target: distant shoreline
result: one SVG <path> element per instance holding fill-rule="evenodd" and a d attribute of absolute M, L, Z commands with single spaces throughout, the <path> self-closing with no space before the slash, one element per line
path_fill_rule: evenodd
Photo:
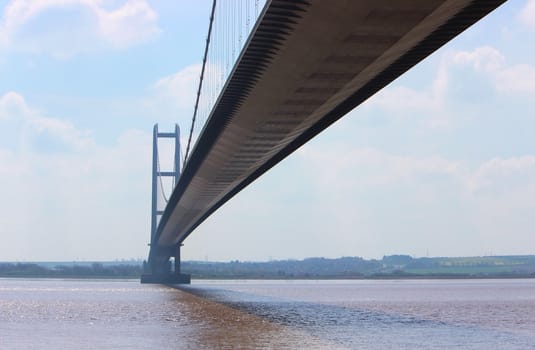
<path fill-rule="evenodd" d="M 122 279 L 138 279 L 141 277 L 135 276 L 102 276 L 94 275 L 96 276 L 84 275 L 79 276 L 73 275 L 67 275 L 63 276 L 57 275 L 0 275 L 0 279 L 20 279 L 24 278 L 29 279 L 55 279 L 59 280 L 64 279 L 68 280 L 72 279 L 73 280 L 77 279 L 81 280 L 98 279 L 105 279 L 109 280 L 118 279 L 124 280 Z"/>
<path fill-rule="evenodd" d="M 494 279 L 535 278 L 535 255 L 511 256 L 457 257 L 414 258 L 407 255 L 392 255 L 377 259 L 365 259 L 358 257 L 343 257 L 334 259 L 324 258 L 309 258 L 301 260 L 275 260 L 264 262 L 235 261 L 225 262 L 183 261 L 181 265 L 183 273 L 190 274 L 192 279 L 203 280 L 248 280 L 252 279 L 265 280 L 332 280 L 336 279 L 353 280 L 437 279 Z M 144 272 L 145 263 L 137 261 L 88 262 L 44 262 L 26 263 L 0 262 L 0 277 L 7 278 L 107 279 L 138 279 Z"/>
<path fill-rule="evenodd" d="M 287 281 L 326 280 L 417 280 L 467 280 L 471 279 L 475 280 L 490 279 L 534 279 L 535 275 L 528 275 L 392 275 L 370 276 L 321 276 L 299 277 L 289 277 L 257 276 L 192 276 L 192 280 L 218 280 L 222 281 L 229 280 L 276 280 Z M 1 279 L 45 279 L 86 280 L 97 279 L 101 280 L 126 279 L 135 280 L 140 279 L 140 276 L 114 276 L 92 275 L 27 275 L 22 274 L 18 275 L 0 275 Z"/>

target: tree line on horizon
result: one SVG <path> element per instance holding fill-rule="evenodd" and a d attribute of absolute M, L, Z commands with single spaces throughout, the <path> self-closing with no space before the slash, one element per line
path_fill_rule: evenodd
<path fill-rule="evenodd" d="M 37 263 L 0 263 L 0 277 L 25 277 L 23 276 L 34 277 L 95 277 L 138 278 L 141 274 L 142 267 L 138 264 L 126 265 L 127 264 L 107 265 L 98 262 L 94 262 L 89 265 L 83 264 L 59 265 L 52 267 L 45 266 Z"/>
<path fill-rule="evenodd" d="M 440 258 L 414 258 L 408 255 L 389 255 L 379 259 L 365 259 L 358 257 L 344 257 L 335 259 L 323 258 L 309 258 L 301 260 L 276 260 L 265 262 L 244 262 L 237 260 L 226 262 L 212 262 L 186 261 L 182 262 L 182 272 L 191 274 L 193 278 L 280 278 L 284 279 L 301 278 L 351 278 L 442 277 L 535 277 L 535 256 L 511 256 Z M 99 277 L 106 278 L 139 278 L 143 269 L 141 261 L 128 264 L 113 262 L 75 263 L 53 265 L 42 263 L 0 263 L 0 277 L 68 277 L 91 278 Z"/>

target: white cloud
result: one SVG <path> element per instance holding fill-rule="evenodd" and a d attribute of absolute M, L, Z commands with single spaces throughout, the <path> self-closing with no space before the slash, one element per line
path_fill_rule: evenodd
<path fill-rule="evenodd" d="M 161 78 L 151 86 L 154 94 L 154 99 L 152 103 L 160 105 L 162 103 L 169 105 L 179 110 L 189 110 L 193 112 L 196 90 L 199 83 L 199 78 L 201 70 L 201 64 L 195 64 L 186 67 L 179 71 L 168 76 Z"/>
<path fill-rule="evenodd" d="M 535 244 L 533 232 L 535 225 L 535 218 L 532 214 L 535 210 L 535 204 L 532 200 L 535 196 L 535 156 L 526 155 L 508 158 L 493 158 L 481 164 L 467 179 L 467 187 L 469 194 L 466 199 L 471 205 L 469 212 L 474 224 L 474 231 L 478 233 L 478 245 L 488 247 L 486 251 L 491 250 L 496 254 L 511 253 L 521 254 L 532 253 L 531 247 Z"/>
<path fill-rule="evenodd" d="M 152 95 L 147 104 L 154 106 L 166 106 L 178 111 L 184 112 L 190 119 L 193 113 L 202 66 L 203 65 L 199 63 L 187 66 L 175 73 L 161 78 L 151 86 Z M 198 107 L 198 118 L 204 122 L 208 114 L 211 110 L 219 93 L 222 88 L 223 83 L 213 78 L 220 75 L 220 71 L 217 65 L 206 63 L 204 79 Z"/>
<path fill-rule="evenodd" d="M 0 186 L 3 196 L 0 206 L 3 213 L 0 231 L 0 253 L 4 259 L 15 259 L 23 255 L 36 260 L 45 259 L 112 259 L 116 257 L 145 257 L 147 242 L 149 238 L 150 178 L 150 142 L 148 134 L 126 132 L 115 146 L 104 148 L 99 148 L 90 153 L 78 154 L 3 154 L 0 170 L 4 181 Z"/>
<path fill-rule="evenodd" d="M 405 156 L 392 154 L 375 148 L 354 148 L 350 144 L 339 144 L 320 148 L 310 145 L 306 145 L 296 153 L 306 166 L 316 169 L 315 171 L 308 170 L 303 172 L 313 174 L 317 185 L 329 191 L 344 191 L 351 189 L 366 187 L 373 187 L 377 188 L 409 184 L 413 186 L 436 186 L 435 179 L 446 179 L 457 186 L 460 196 L 476 196 L 483 195 L 498 198 L 505 193 L 524 191 L 526 201 L 531 201 L 531 195 L 535 195 L 535 156 L 531 155 L 518 156 L 507 158 L 497 157 L 476 163 L 464 162 L 449 159 L 439 155 L 423 156 Z M 437 187 L 437 192 L 444 189 Z M 328 168 L 321 164 L 329 164 Z"/>
<path fill-rule="evenodd" d="M 23 97 L 19 94 L 14 92 L 8 92 L 0 97 L 0 120 L 5 119 L 20 118 L 24 118 L 33 114 L 33 113 L 26 104 Z"/>
<path fill-rule="evenodd" d="M 183 145 L 187 144 L 195 103 L 196 96 L 202 64 L 193 64 L 184 68 L 179 71 L 159 79 L 151 85 L 147 96 L 143 101 L 143 108 L 151 115 L 160 115 L 160 122 L 167 122 L 178 123 L 181 129 L 181 137 Z M 194 144 L 197 137 L 206 120 L 207 114 L 211 106 L 201 98 L 199 105 L 199 110 L 197 114 L 195 128 L 193 133 L 192 144 Z"/>
<path fill-rule="evenodd" d="M 528 93 L 535 94 L 535 66 L 524 64 L 514 65 L 497 72 L 495 76 L 496 86 L 497 89 L 509 92 Z"/>
<path fill-rule="evenodd" d="M 354 188 L 362 186 L 388 186 L 396 183 L 411 182 L 424 176 L 456 176 L 459 172 L 460 166 L 458 162 L 451 161 L 437 155 L 422 158 L 406 156 L 393 155 L 374 148 L 353 148 L 349 145 L 340 144 L 326 149 L 320 149 L 308 146 L 304 146 L 298 153 L 305 161 L 318 169 L 316 173 L 321 184 L 340 189 L 347 188 Z M 329 164 L 329 167 L 320 166 L 319 164 Z M 333 154 L 338 155 L 333 158 Z"/>
<path fill-rule="evenodd" d="M 296 174 L 307 174 L 307 186 L 321 199 L 325 213 L 321 215 L 321 220 L 310 220 L 321 230 L 330 230 L 329 226 L 337 225 L 335 232 L 329 234 L 349 238 L 361 251 L 376 252 L 371 255 L 385 254 L 385 249 L 390 249 L 393 254 L 402 251 L 420 254 L 427 248 L 448 255 L 471 255 L 485 253 L 479 248 L 492 249 L 496 253 L 526 253 L 525 242 L 535 242 L 530 228 L 535 224 L 535 216 L 530 214 L 535 208 L 533 201 L 535 194 L 535 156 L 529 155 L 504 158 L 495 158 L 479 162 L 458 161 L 439 156 L 401 156 L 371 148 L 356 148 L 347 143 L 331 147 L 307 145 L 297 154 L 303 167 Z M 305 202 L 296 205 L 309 205 Z"/>
<path fill-rule="evenodd" d="M 4 150 L 0 149 L 0 175 L 4 178 L 11 178 L 18 177 L 28 172 L 27 165 L 23 163 L 17 161 L 17 156 L 12 151 Z"/>
<path fill-rule="evenodd" d="M 124 48 L 147 40 L 158 34 L 160 31 L 156 25 L 157 15 L 153 9 L 143 0 L 129 0 L 121 7 L 113 11 L 106 11 L 94 5 L 94 11 L 98 14 L 99 24 L 99 28 L 103 38 L 108 41 L 116 48 Z"/>
<path fill-rule="evenodd" d="M 0 111 L 6 118 L 0 120 L 1 133 L 19 134 L 31 146 L 35 145 L 43 133 L 63 144 L 63 148 L 50 152 L 44 152 L 36 147 L 12 150 L 0 148 L 0 191 L 2 198 L 0 205 L 0 255 L 4 260 L 17 259 L 21 256 L 32 257 L 32 260 L 53 259 L 109 259 L 117 257 L 146 257 L 146 243 L 149 238 L 150 178 L 151 134 L 132 130 L 124 131 L 113 145 L 105 147 L 97 144 L 90 131 L 77 129 L 71 122 L 43 116 L 41 112 L 29 106 L 20 94 L 11 92 L 0 97 Z M 23 120 L 19 128 L 7 130 L 3 127 L 16 118 Z M 115 244 L 105 245 L 113 235 L 113 242 L 128 242 L 128 244 Z M 25 111 L 18 115 L 12 114 L 10 110 Z"/>
<path fill-rule="evenodd" d="M 508 65 L 504 56 L 500 51 L 495 48 L 486 46 L 477 48 L 472 51 L 462 51 L 457 53 L 454 58 L 455 64 L 472 66 L 476 72 L 485 74 L 492 80 L 495 90 L 511 93 L 518 93 L 535 94 L 535 66 L 527 64 Z"/>
<path fill-rule="evenodd" d="M 0 97 L 0 119 L 16 121 L 22 126 L 20 133 L 21 144 L 24 146 L 25 150 L 30 150 L 36 138 L 40 136 L 46 136 L 56 140 L 70 148 L 77 151 L 86 150 L 94 146 L 94 142 L 89 131 L 81 131 L 76 129 L 73 124 L 68 121 L 49 117 L 43 115 L 38 111 L 28 106 L 23 96 L 15 92 L 9 92 Z"/>
<path fill-rule="evenodd" d="M 90 131 L 81 131 L 76 129 L 72 123 L 58 119 L 39 116 L 36 116 L 29 119 L 26 125 L 25 136 L 29 137 L 28 132 L 32 134 L 30 137 L 34 137 L 37 135 L 47 134 L 59 139 L 65 144 L 72 146 L 76 151 L 86 150 L 94 146 L 94 140 L 90 137 L 91 133 Z"/>
<path fill-rule="evenodd" d="M 372 97 L 366 102 L 365 106 L 372 108 L 379 108 L 385 112 L 393 118 L 403 118 L 414 119 L 423 117 L 422 123 L 428 126 L 435 127 L 443 127 L 449 125 L 448 115 L 447 96 L 450 80 L 448 69 L 450 57 L 445 55 L 438 66 L 435 77 L 430 86 L 422 89 L 416 89 L 404 86 L 397 86 L 385 88 Z"/>
<path fill-rule="evenodd" d="M 367 113 L 374 117 L 373 112 L 379 112 L 379 116 L 406 126 L 418 124 L 430 127 L 448 127 L 466 123 L 477 115 L 481 108 L 471 108 L 471 103 L 464 95 L 465 101 L 457 101 L 459 94 L 457 87 L 471 87 L 471 93 L 475 94 L 479 92 L 486 93 L 484 88 L 490 84 L 491 89 L 504 96 L 512 94 L 516 96 L 527 95 L 531 96 L 535 94 L 535 65 L 527 64 L 509 64 L 504 54 L 494 47 L 485 46 L 476 48 L 471 51 L 446 52 L 441 58 L 433 79 L 430 84 L 415 88 L 396 83 L 380 91 L 363 105 L 365 112 L 361 109 L 360 116 Z M 466 72 L 459 72 L 459 67 L 466 67 L 476 73 L 470 84 L 466 83 Z M 464 108 L 463 113 L 458 112 Z"/>
<path fill-rule="evenodd" d="M 529 28 L 531 29 L 535 29 L 535 0 L 528 0 L 526 4 L 520 13 L 520 18 L 521 22 Z"/>
<path fill-rule="evenodd" d="M 527 188 L 533 192 L 535 189 L 535 156 L 526 156 L 512 157 L 507 159 L 499 158 L 494 158 L 485 162 L 473 173 L 469 177 L 467 183 L 468 188 L 473 194 L 477 195 L 482 194 L 500 196 L 506 193 L 515 192 L 519 190 L 526 193 Z M 527 200 L 532 196 L 525 193 Z"/>
<path fill-rule="evenodd" d="M 492 73 L 497 71 L 501 69 L 505 64 L 505 58 L 503 54 L 495 48 L 487 46 L 477 48 L 472 51 L 461 51 L 455 54 L 454 58 L 453 63 L 458 64 L 468 64 L 473 66 L 475 70 L 479 72 Z"/>
<path fill-rule="evenodd" d="M 100 49 L 122 49 L 149 40 L 161 31 L 157 26 L 157 15 L 145 0 L 127 0 L 121 6 L 110 10 L 105 8 L 103 1 L 93 0 L 13 0 L 5 7 L 0 23 L 0 46 L 7 50 L 49 54 L 53 56 L 63 58 Z"/>

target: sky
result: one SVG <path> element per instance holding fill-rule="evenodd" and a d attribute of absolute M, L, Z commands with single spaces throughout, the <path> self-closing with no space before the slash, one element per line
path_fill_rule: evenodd
<path fill-rule="evenodd" d="M 374 258 L 392 254 L 409 254 L 415 256 L 462 256 L 535 254 L 535 39 L 535 0 L 511 0 L 470 28 L 315 138 L 224 205 L 185 241 L 181 258 L 188 260 L 261 260 L 351 256 Z M 147 258 L 150 226 L 152 127 L 157 122 L 165 132 L 178 122 L 183 130 L 189 129 L 212 1 L 86 0 L 0 0 L 0 261 L 52 261 L 142 259 Z"/>

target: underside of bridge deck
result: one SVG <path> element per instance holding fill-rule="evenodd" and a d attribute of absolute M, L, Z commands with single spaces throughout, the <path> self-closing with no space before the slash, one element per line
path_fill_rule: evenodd
<path fill-rule="evenodd" d="M 157 233 L 157 247 L 151 248 L 151 257 L 166 260 L 169 256 L 166 248 L 178 245 L 214 211 L 242 189 L 316 135 L 501 4 L 505 0 L 419 0 L 401 1 L 379 0 L 360 1 L 344 0 L 271 0 L 267 5 L 246 45 L 195 146 L 160 222 Z"/>

